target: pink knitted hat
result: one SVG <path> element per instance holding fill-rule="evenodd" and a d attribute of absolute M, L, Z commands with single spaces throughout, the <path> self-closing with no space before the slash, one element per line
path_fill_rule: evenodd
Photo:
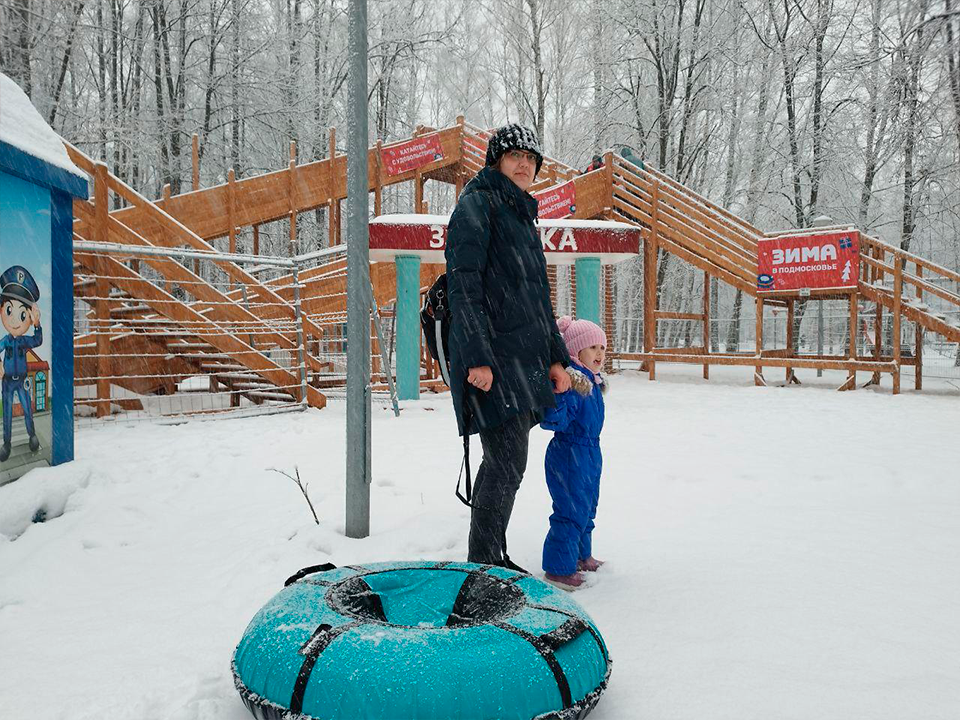
<path fill-rule="evenodd" d="M 601 345 L 605 350 L 607 346 L 607 339 L 605 333 L 597 324 L 584 319 L 574 320 L 569 316 L 563 316 L 557 320 L 557 324 L 572 360 L 579 363 L 579 352 L 594 345 Z"/>

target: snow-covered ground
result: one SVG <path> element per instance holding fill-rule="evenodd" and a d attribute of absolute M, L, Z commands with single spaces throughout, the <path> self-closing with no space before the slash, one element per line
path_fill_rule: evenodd
<path fill-rule="evenodd" d="M 888 378 L 883 389 L 836 393 L 841 376 L 800 373 L 805 386 L 753 388 L 749 368 L 715 369 L 709 384 L 698 379 L 699 368 L 658 366 L 658 383 L 632 372 L 613 377 L 603 441 L 605 467 L 594 550 L 608 563 L 589 588 L 574 595 L 598 623 L 615 659 L 611 684 L 591 719 L 955 720 L 960 714 L 960 390 L 928 380 L 924 392 L 890 396 Z M 252 614 L 300 567 L 327 561 L 340 564 L 393 559 L 463 559 L 468 515 L 452 494 L 461 455 L 447 396 L 441 396 L 406 404 L 401 418 L 375 408 L 371 538 L 354 541 L 343 536 L 344 406 L 336 402 L 325 411 L 175 425 L 112 423 L 79 431 L 75 464 L 36 471 L 0 490 L 0 713 L 8 718 L 238 720 L 249 717 L 232 686 L 228 661 Z M 541 461 L 549 435 L 536 429 L 509 536 L 512 558 L 535 569 L 550 510 Z M 307 480 L 322 524 L 317 528 L 295 484 L 269 469 L 295 469 Z M 44 503 L 47 522 L 29 522 Z"/>

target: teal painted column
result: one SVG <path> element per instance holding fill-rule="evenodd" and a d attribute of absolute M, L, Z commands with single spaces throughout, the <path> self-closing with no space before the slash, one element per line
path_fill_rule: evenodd
<path fill-rule="evenodd" d="M 400 400 L 419 400 L 420 379 L 421 329 L 419 318 L 420 304 L 420 271 L 421 261 L 419 256 L 396 256 L 397 299 L 396 318 L 396 364 L 398 396 Z"/>
<path fill-rule="evenodd" d="M 585 319 L 600 324 L 600 278 L 601 262 L 599 258 L 586 257 L 575 260 L 576 284 L 576 301 L 575 314 L 577 319 Z"/>

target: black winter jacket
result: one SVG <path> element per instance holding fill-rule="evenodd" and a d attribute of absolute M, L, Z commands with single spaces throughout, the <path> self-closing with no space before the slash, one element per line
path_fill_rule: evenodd
<path fill-rule="evenodd" d="M 537 201 L 494 167 L 485 167 L 464 189 L 449 222 L 446 251 L 448 292 L 452 316 L 450 333 L 451 389 L 461 436 L 467 429 L 465 409 L 472 414 L 469 433 L 495 427 L 522 411 L 534 411 L 538 422 L 544 409 L 556 405 L 548 373 L 551 363 L 569 364 L 569 357 L 553 316 L 544 255 L 536 223 Z M 465 384 L 470 367 L 491 366 L 494 378 L 491 390 L 485 393 Z"/>

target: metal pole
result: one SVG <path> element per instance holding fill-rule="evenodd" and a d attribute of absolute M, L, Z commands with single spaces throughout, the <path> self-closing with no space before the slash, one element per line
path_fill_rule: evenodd
<path fill-rule="evenodd" d="M 347 241 L 347 299 L 348 319 L 347 342 L 347 398 L 346 507 L 345 535 L 352 538 L 363 538 L 369 535 L 370 467 L 369 446 L 371 413 L 370 396 L 370 308 L 368 291 L 369 281 L 369 211 L 367 83 L 368 46 L 367 41 L 367 0 L 349 0 L 348 48 L 349 77 L 348 86 Z"/>
<path fill-rule="evenodd" d="M 294 307 L 297 337 L 298 357 L 298 362 L 300 382 L 300 402 L 306 405 L 307 399 L 307 378 L 305 358 L 305 337 L 304 330 L 300 288 L 298 274 L 298 267 L 294 264 L 293 271 L 293 289 Z"/>

